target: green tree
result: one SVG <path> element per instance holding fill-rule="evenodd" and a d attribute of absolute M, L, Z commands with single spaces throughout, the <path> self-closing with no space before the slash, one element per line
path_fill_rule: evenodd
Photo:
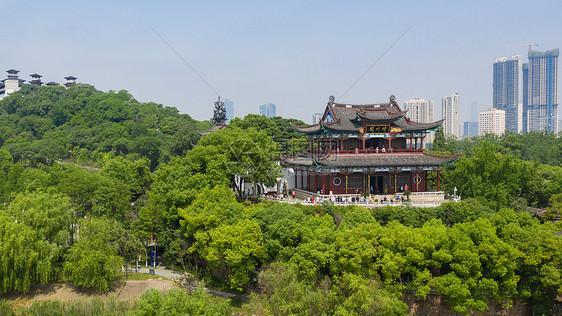
<path fill-rule="evenodd" d="M 273 186 L 280 175 L 280 168 L 277 163 L 280 156 L 278 147 L 264 131 L 259 131 L 254 128 L 250 128 L 245 130 L 233 127 L 228 128 L 211 133 L 201 138 L 197 146 L 190 152 L 188 157 L 193 171 L 205 174 L 213 179 L 226 179 L 238 194 L 242 194 L 243 182 Z"/>
<path fill-rule="evenodd" d="M 70 283 L 82 288 L 89 288 L 94 289 L 99 292 L 104 292 L 108 290 L 117 277 L 117 272 L 124 260 L 118 254 L 118 243 L 114 239 L 116 235 L 114 233 L 115 222 L 101 219 L 89 219 L 80 222 L 78 239 L 69 250 L 64 263 L 64 273 Z"/>
<path fill-rule="evenodd" d="M 256 221 L 248 220 L 241 220 L 232 225 L 221 225 L 213 229 L 196 233 L 195 237 L 196 241 L 189 251 L 196 251 L 214 268 L 225 266 L 230 269 L 229 278 L 230 288 L 240 290 L 249 282 L 248 272 L 253 270 L 259 261 L 263 251 L 263 239 L 259 225 Z"/>
<path fill-rule="evenodd" d="M 59 250 L 56 245 L 50 243 L 45 240 L 35 231 L 30 227 L 21 222 L 14 219 L 8 214 L 0 211 L 0 293 L 17 292 L 25 293 L 29 291 L 31 286 L 37 283 L 45 284 L 53 279 L 56 271 L 56 259 L 59 254 Z"/>

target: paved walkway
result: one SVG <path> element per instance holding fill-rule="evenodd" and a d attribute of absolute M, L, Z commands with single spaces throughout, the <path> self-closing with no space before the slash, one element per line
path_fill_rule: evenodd
<path fill-rule="evenodd" d="M 164 267 L 156 267 L 155 270 L 155 275 L 167 278 L 173 280 L 179 279 L 183 277 L 183 273 L 168 269 Z M 139 269 L 138 268 L 138 273 L 144 273 L 149 274 L 151 267 L 146 267 L 144 266 Z M 129 269 L 129 272 L 135 272 L 135 269 Z"/>
<path fill-rule="evenodd" d="M 156 276 L 159 276 L 170 279 L 175 282 L 182 284 L 182 281 L 185 277 L 185 273 L 180 272 L 168 269 L 164 267 L 156 267 L 154 272 Z M 222 291 L 211 289 L 204 286 L 204 290 L 211 295 L 231 299 L 237 299 L 241 301 L 248 302 L 249 298 L 244 295 L 240 295 Z M 151 267 L 146 267 L 144 266 L 136 270 L 139 273 L 144 273 L 149 274 Z M 197 289 L 197 286 L 186 284 L 185 283 L 184 288 L 192 291 Z M 135 273 L 135 269 L 129 269 L 129 273 Z"/>

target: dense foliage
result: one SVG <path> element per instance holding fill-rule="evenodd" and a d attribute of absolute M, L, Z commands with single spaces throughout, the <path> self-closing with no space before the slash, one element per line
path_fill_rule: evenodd
<path fill-rule="evenodd" d="M 442 128 L 439 128 L 436 133 L 436 138 L 432 146 L 434 151 L 451 153 L 455 154 L 462 153 L 464 157 L 472 157 L 476 155 L 476 150 L 485 142 L 494 146 L 497 152 L 506 156 L 525 161 L 530 161 L 553 166 L 562 166 L 562 140 L 559 133 L 549 132 L 531 132 L 520 134 L 507 130 L 500 136 L 493 134 L 486 134 L 482 136 L 474 137 L 467 137 L 458 139 L 453 136 L 445 137 Z"/>
<path fill-rule="evenodd" d="M 292 130 L 290 123 L 303 124 L 295 120 L 252 115 L 232 121 L 229 127 L 201 137 L 195 132 L 210 127 L 172 109 L 152 103 L 139 103 L 124 91 L 103 93 L 85 84 L 69 88 L 25 86 L 0 102 L 0 293 L 27 292 L 36 284 L 63 281 L 102 292 L 110 289 L 120 266 L 146 256 L 148 242 L 156 237 L 163 262 L 168 266 L 190 270 L 212 284 L 219 284 L 240 293 L 263 289 L 238 311 L 250 314 L 403 314 L 407 308 L 399 299 L 405 289 L 422 298 L 437 292 L 447 297 L 453 310 L 467 313 L 486 310 L 491 298 L 509 306 L 515 299 L 532 306 L 536 314 L 547 314 L 562 286 L 561 223 L 549 221 L 558 218 L 562 209 L 562 138 L 547 133 L 511 134 L 457 140 L 438 135 L 433 150 L 443 153 L 463 152 L 462 158 L 442 172 L 442 187 L 450 194 L 456 189 L 464 201 L 445 203 L 436 208 L 384 207 L 368 210 L 359 207 L 309 206 L 245 201 L 248 185 L 259 194 L 267 186 L 274 186 L 280 173 L 278 159 L 302 149 L 303 139 Z M 148 292 L 139 302 L 115 306 L 139 315 L 179 313 L 232 313 L 232 308 L 225 302 L 212 303 L 202 292 L 191 296 L 182 292 L 162 293 Z M 33 311 L 44 308 L 71 311 L 70 305 L 53 302 L 34 304 Z M 537 207 L 547 210 L 535 217 Z M 12 310 L 4 301 L 0 309 Z"/>
<path fill-rule="evenodd" d="M 135 159 L 146 157 L 150 162 L 149 166 L 153 169 L 162 161 L 166 161 L 172 156 L 183 155 L 195 145 L 199 138 L 197 131 L 209 128 L 209 123 L 197 122 L 185 114 L 179 114 L 177 109 L 153 103 L 140 103 L 124 90 L 117 92 L 102 92 L 89 85 L 78 84 L 68 88 L 60 86 L 45 86 L 25 85 L 17 92 L 3 99 L 0 103 L 0 142 L 1 148 L 8 150 L 16 162 L 20 161 L 26 164 L 51 163 L 59 159 L 71 158 L 82 161 L 97 160 L 100 153 L 112 152 L 116 155 L 125 156 Z"/>

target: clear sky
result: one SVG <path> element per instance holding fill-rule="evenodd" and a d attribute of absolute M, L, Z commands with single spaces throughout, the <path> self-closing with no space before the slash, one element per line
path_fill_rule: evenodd
<path fill-rule="evenodd" d="M 0 0 L 0 72 L 13 68 L 20 70 L 21 78 L 29 80 L 29 73 L 43 74 L 43 81 L 64 81 L 63 76 L 71 75 L 104 91 L 125 89 L 140 101 L 152 101 L 177 108 L 197 119 L 210 119 L 217 95 L 150 29 L 149 24 L 224 98 L 233 100 L 237 114 L 259 113 L 259 105 L 271 102 L 277 104 L 277 115 L 311 121 L 312 113 L 322 111 L 331 94 L 344 103 L 371 103 L 386 102 L 392 93 L 400 104 L 413 97 L 435 100 L 435 119 L 441 119 L 441 97 L 457 92 L 461 99 L 460 121 L 469 120 L 470 101 L 477 100 L 481 110 L 492 106 L 492 66 L 494 58 L 520 54 L 527 60 L 527 47 L 505 47 L 510 44 L 539 43 L 538 51 L 562 47 L 562 1 L 455 1 L 303 1 L 201 1 L 78 1 Z M 345 91 L 413 24 L 412 29 L 342 98 Z"/>

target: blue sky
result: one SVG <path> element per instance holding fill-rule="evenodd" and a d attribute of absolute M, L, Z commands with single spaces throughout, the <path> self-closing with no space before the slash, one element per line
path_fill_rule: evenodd
<path fill-rule="evenodd" d="M 461 97 L 461 121 L 469 120 L 470 101 L 477 100 L 481 110 L 492 106 L 492 64 L 494 58 L 520 54 L 526 59 L 527 47 L 504 47 L 509 44 L 539 43 L 538 51 L 562 47 L 562 1 L 256 1 L 74 1 L 0 0 L 0 19 L 3 31 L 0 41 L 0 72 L 13 68 L 20 70 L 22 78 L 28 80 L 31 73 L 42 73 L 44 81 L 64 81 L 63 76 L 74 75 L 81 82 L 92 84 L 102 91 L 126 89 L 140 101 L 152 101 L 175 107 L 197 119 L 209 119 L 212 115 L 213 103 L 217 97 L 150 28 L 149 24 L 224 98 L 233 99 L 238 116 L 258 112 L 259 104 L 276 103 L 278 115 L 298 118 L 310 123 L 312 113 L 322 111 L 331 94 L 345 103 L 369 103 L 386 102 L 393 93 L 401 105 L 405 99 L 420 98 L 435 100 L 435 120 L 441 118 L 440 104 L 442 96 L 457 92 Z M 412 29 L 341 99 L 347 89 L 413 24 Z"/>

